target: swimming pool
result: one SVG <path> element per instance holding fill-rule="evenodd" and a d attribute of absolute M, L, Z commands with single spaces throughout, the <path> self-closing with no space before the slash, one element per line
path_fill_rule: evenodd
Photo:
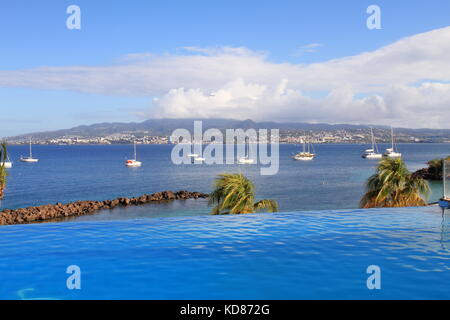
<path fill-rule="evenodd" d="M 450 298 L 450 216 L 443 220 L 438 207 L 415 209 L 349 210 L 229 216 L 210 216 L 148 219 L 120 221 L 97 221 L 8 226 L 0 227 L 0 298 L 5 299 L 446 299 Z M 69 265 L 79 266 L 81 273 L 81 290 L 68 290 L 66 286 L 67 275 L 66 270 Z M 366 270 L 371 264 L 381 268 L 381 290 L 368 290 L 366 283 L 368 276 Z"/>

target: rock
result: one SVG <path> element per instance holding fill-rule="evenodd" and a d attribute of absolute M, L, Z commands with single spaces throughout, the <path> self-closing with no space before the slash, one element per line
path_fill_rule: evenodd
<path fill-rule="evenodd" d="M 115 208 L 113 207 L 117 207 L 120 203 L 120 202 L 117 198 L 116 200 L 112 200 L 110 204 L 110 207 Z"/>
<path fill-rule="evenodd" d="M 46 205 L 35 207 L 22 208 L 14 210 L 6 209 L 0 213 L 0 225 L 8 225 L 28 223 L 39 221 L 43 221 L 60 218 L 78 216 L 95 213 L 103 209 L 112 209 L 118 206 L 141 205 L 152 202 L 193 199 L 204 198 L 210 197 L 209 195 L 197 192 L 179 191 L 175 193 L 171 191 L 164 191 L 148 195 L 143 195 L 137 198 L 120 198 L 112 200 L 98 201 L 79 201 L 67 204 L 57 203 L 54 205 Z"/>
<path fill-rule="evenodd" d="M 443 179 L 442 175 L 442 171 L 440 172 L 438 172 L 434 170 L 430 170 L 430 168 L 423 168 L 413 173 L 413 176 L 422 178 L 426 180 L 432 180 L 439 181 Z"/>
<path fill-rule="evenodd" d="M 167 191 L 163 192 L 163 197 L 167 200 L 172 200 L 176 199 L 175 194 L 171 191 Z"/>
<path fill-rule="evenodd" d="M 147 201 L 147 196 L 144 195 L 144 196 L 139 197 L 137 200 L 138 203 L 141 204 L 145 204 L 149 201 Z"/>

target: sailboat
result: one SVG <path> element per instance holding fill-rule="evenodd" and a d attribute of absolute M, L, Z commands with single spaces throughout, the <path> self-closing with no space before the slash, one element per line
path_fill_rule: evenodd
<path fill-rule="evenodd" d="M 186 156 L 198 162 L 203 162 L 207 160 L 200 155 L 194 152 L 195 148 L 195 140 L 191 140 L 190 144 L 191 146 L 191 153 Z"/>
<path fill-rule="evenodd" d="M 125 162 L 125 166 L 130 167 L 141 167 L 143 162 L 137 161 L 137 154 L 136 145 L 136 141 L 134 141 L 134 159 L 130 160 L 128 160 Z"/>
<path fill-rule="evenodd" d="M 300 153 L 296 154 L 293 158 L 294 160 L 301 161 L 312 161 L 315 157 L 316 155 L 314 151 L 313 152 L 313 147 L 309 141 L 307 144 L 306 139 L 303 139 L 303 151 Z"/>
<path fill-rule="evenodd" d="M 194 161 L 202 162 L 206 161 L 206 158 L 199 156 L 197 157 L 196 158 L 195 156 Z"/>
<path fill-rule="evenodd" d="M 375 142 L 374 134 L 373 132 L 373 128 L 371 128 L 371 134 L 372 144 L 372 148 L 370 149 L 365 150 L 364 154 L 362 156 L 363 158 L 368 159 L 380 159 L 384 156 L 382 154 L 378 152 L 378 148 Z"/>
<path fill-rule="evenodd" d="M 246 138 L 245 143 L 245 156 L 238 159 L 238 164 L 249 165 L 254 164 L 254 159 L 251 159 L 249 154 L 250 152 L 250 147 L 248 138 Z"/>
<path fill-rule="evenodd" d="M 194 153 L 195 143 L 196 142 L 192 139 L 190 143 L 191 145 L 191 153 L 187 155 L 187 157 L 192 158 L 198 158 L 201 156 L 198 154 Z"/>
<path fill-rule="evenodd" d="M 32 140 L 30 137 L 29 148 L 29 155 L 30 156 L 26 157 L 21 156 L 20 160 L 21 162 L 30 163 L 35 163 L 39 162 L 39 159 L 34 159 L 32 155 Z"/>
<path fill-rule="evenodd" d="M 397 151 L 394 139 L 394 134 L 393 127 L 391 127 L 391 139 L 392 143 L 391 148 L 386 149 L 386 151 L 384 154 L 385 157 L 394 158 L 401 158 L 402 156 L 402 154 Z"/>
<path fill-rule="evenodd" d="M 8 169 L 12 168 L 12 163 L 9 157 L 10 156 L 8 156 L 5 162 L 1 163 L 0 166 L 2 166 L 6 169 Z"/>

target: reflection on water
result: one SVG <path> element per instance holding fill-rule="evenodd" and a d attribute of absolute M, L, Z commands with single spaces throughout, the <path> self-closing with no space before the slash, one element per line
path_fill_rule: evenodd
<path fill-rule="evenodd" d="M 30 297 L 30 293 L 31 294 L 36 290 L 32 288 L 28 288 L 26 289 L 18 290 L 17 295 L 20 301 L 21 300 L 58 300 L 57 298 L 47 297 L 38 298 L 34 297 L 35 298 Z"/>
<path fill-rule="evenodd" d="M 448 211 L 444 213 L 442 217 L 442 223 L 441 242 L 444 249 L 450 250 L 450 214 Z"/>

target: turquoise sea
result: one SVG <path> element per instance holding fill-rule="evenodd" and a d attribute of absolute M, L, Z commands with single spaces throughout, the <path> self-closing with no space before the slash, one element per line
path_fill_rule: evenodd
<path fill-rule="evenodd" d="M 124 196 L 136 196 L 168 189 L 210 192 L 214 177 L 221 172 L 243 172 L 256 182 L 258 196 L 277 199 L 283 213 L 234 216 L 209 216 L 205 200 L 180 201 L 114 210 L 61 222 L 0 227 L 0 299 L 450 299 L 450 216 L 443 217 L 438 207 L 364 210 L 356 209 L 363 190 L 364 181 L 373 173 L 376 163 L 362 159 L 360 155 L 366 146 L 348 145 L 317 145 L 318 159 L 309 163 L 295 162 L 289 157 L 300 148 L 292 145 L 282 145 L 280 171 L 277 176 L 260 176 L 258 166 L 173 166 L 170 161 L 171 146 L 138 146 L 139 156 L 145 165 L 140 169 L 127 169 L 122 164 L 132 151 L 131 146 L 117 146 L 35 146 L 34 153 L 41 161 L 33 166 L 16 162 L 10 173 L 7 194 L 1 206 L 10 208 L 87 199 L 108 199 Z M 421 168 L 428 160 L 450 154 L 450 145 L 426 144 L 399 145 L 410 170 Z M 69 290 L 65 284 L 69 276 L 66 271 L 69 266 L 77 266 L 81 271 L 81 290 Z M 367 283 L 369 266 L 377 266 L 381 272 L 381 290 L 368 290 Z M 26 153 L 25 147 L 10 147 L 13 160 Z M 437 182 L 433 198 L 439 198 L 441 186 Z"/>

